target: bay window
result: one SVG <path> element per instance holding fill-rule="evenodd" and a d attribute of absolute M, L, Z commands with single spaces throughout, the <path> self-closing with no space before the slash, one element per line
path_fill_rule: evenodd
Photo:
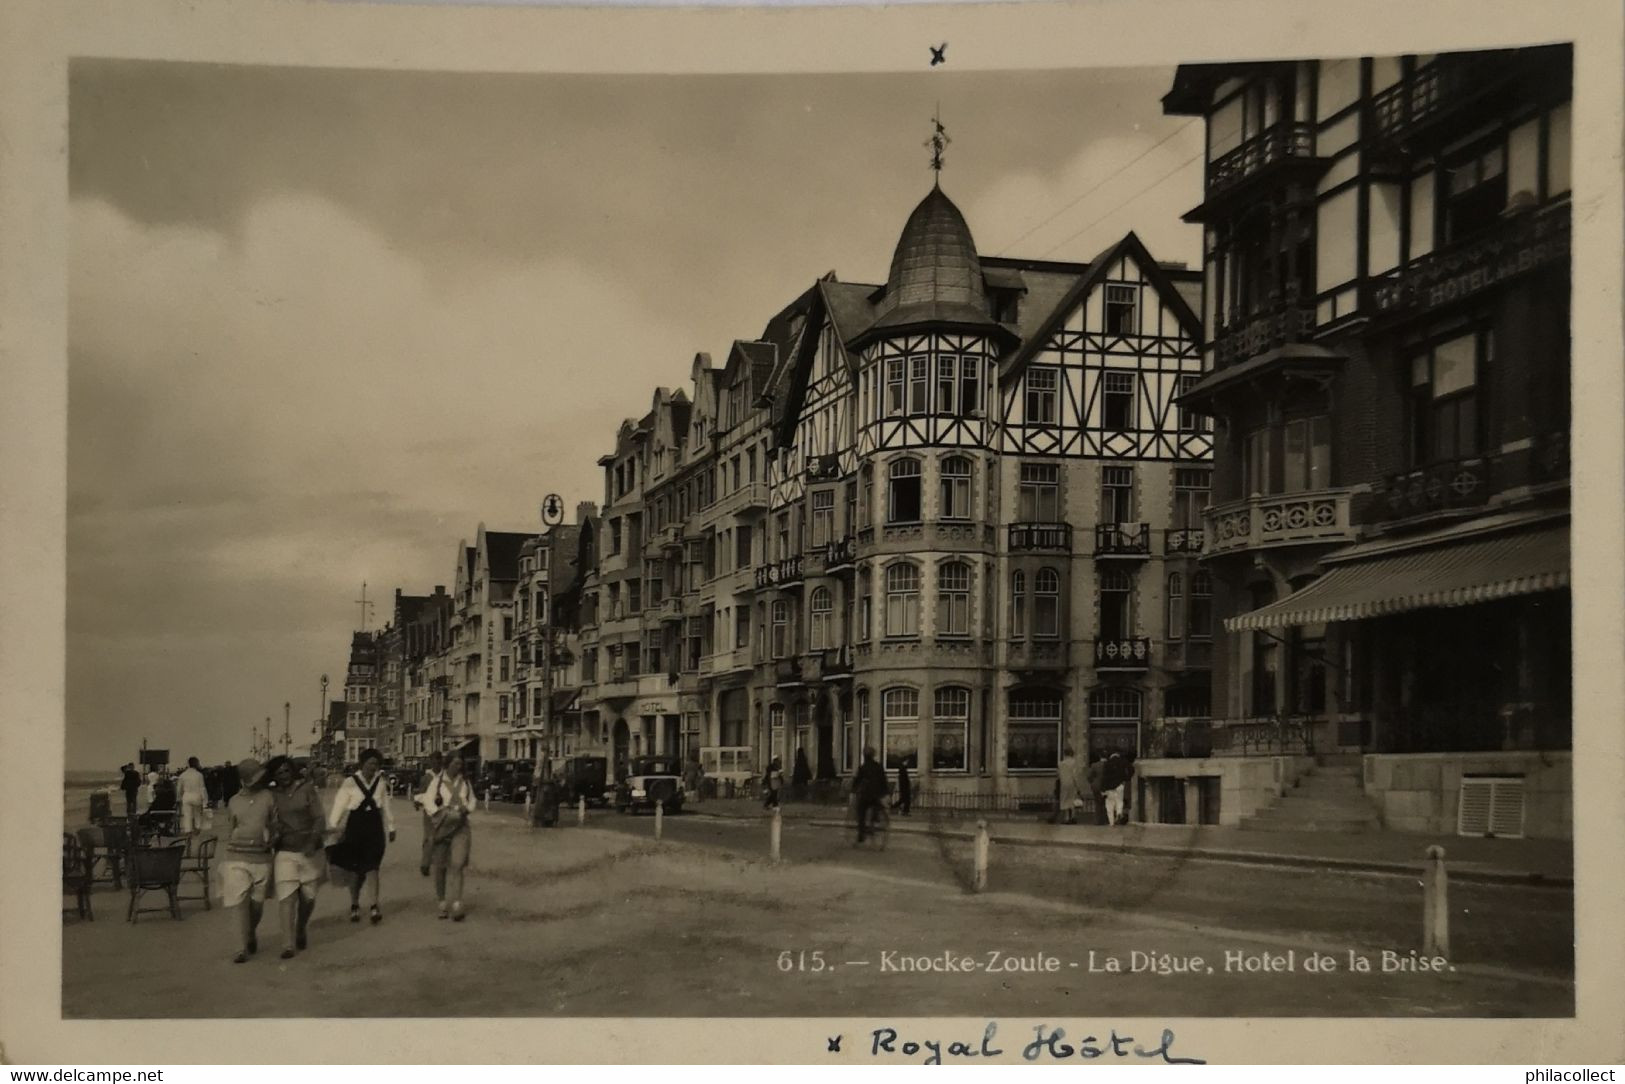
<path fill-rule="evenodd" d="M 917 566 L 905 562 L 892 565 L 886 571 L 886 622 L 885 635 L 889 637 L 911 637 L 919 635 L 919 570 Z"/>
<path fill-rule="evenodd" d="M 881 699 L 882 709 L 883 766 L 889 771 L 904 767 L 916 769 L 918 761 L 918 692 L 910 688 L 894 688 L 883 691 Z"/>
<path fill-rule="evenodd" d="M 962 687 L 946 687 L 935 690 L 932 738 L 932 771 L 968 772 L 968 735 L 970 704 L 970 690 Z"/>
<path fill-rule="evenodd" d="M 972 460 L 963 456 L 952 456 L 942 460 L 939 467 L 941 495 L 939 515 L 942 519 L 971 519 L 971 488 Z"/>
<path fill-rule="evenodd" d="M 921 522 L 922 486 L 920 461 L 912 458 L 893 460 L 888 469 L 888 509 L 887 522 L 894 524 L 911 524 Z"/>
<path fill-rule="evenodd" d="M 938 596 L 936 620 L 936 632 L 938 637 L 964 637 L 970 634 L 969 609 L 972 576 L 970 564 L 955 559 L 938 567 Z"/>

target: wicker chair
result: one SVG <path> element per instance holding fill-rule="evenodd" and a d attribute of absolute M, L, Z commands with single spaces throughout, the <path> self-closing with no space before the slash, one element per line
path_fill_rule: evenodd
<path fill-rule="evenodd" d="M 185 851 L 183 844 L 156 847 L 136 846 L 131 849 L 128 876 L 130 902 L 127 917 L 128 921 L 137 922 L 138 914 L 165 909 L 140 907 L 139 900 L 148 891 L 164 891 L 171 917 L 178 920 L 182 917 L 179 910 L 177 893 Z"/>
<path fill-rule="evenodd" d="M 94 921 L 91 903 L 92 882 L 87 858 L 76 836 L 64 832 L 63 837 L 63 894 L 73 893 L 76 899 L 76 908 L 80 918 Z"/>
<path fill-rule="evenodd" d="M 123 871 L 130 845 L 129 825 L 127 821 L 115 820 L 103 824 L 97 829 L 80 831 L 81 845 L 86 849 L 87 865 L 94 884 L 111 884 L 115 890 L 123 889 Z M 99 833 L 99 839 L 93 833 Z"/>
<path fill-rule="evenodd" d="M 188 838 L 185 854 L 180 865 L 180 880 L 184 882 L 187 877 L 196 877 L 201 886 L 199 895 L 186 895 L 177 893 L 177 900 L 202 900 L 207 910 L 212 908 L 210 896 L 211 870 L 218 841 L 216 837 L 201 838 L 194 836 Z"/>

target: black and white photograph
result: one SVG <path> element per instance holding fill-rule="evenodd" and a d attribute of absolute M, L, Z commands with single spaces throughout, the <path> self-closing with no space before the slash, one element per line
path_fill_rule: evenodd
<path fill-rule="evenodd" d="M 1038 1020 L 1572 1021 L 1583 948 L 1576 902 L 1579 769 L 1598 700 L 1577 695 L 1576 406 L 1590 386 L 1575 329 L 1579 63 L 1572 35 L 1483 47 L 1395 29 L 1384 52 L 1190 51 L 1165 63 L 988 70 L 976 42 L 925 22 L 890 71 L 521 71 L 77 55 L 64 64 L 65 389 L 60 1006 L 61 1021 L 524 1020 L 851 1020 L 787 1059 L 917 1063 L 929 1037 L 946 1063 L 1004 1053 L 1162 1063 L 1207 1060 L 1186 1028 L 1141 1031 L 1133 1052 Z M 987 1022 L 926 1035 L 912 1017 Z"/>

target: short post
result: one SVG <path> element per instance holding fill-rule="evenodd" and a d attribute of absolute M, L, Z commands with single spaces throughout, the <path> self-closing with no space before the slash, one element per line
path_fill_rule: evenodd
<path fill-rule="evenodd" d="M 1423 955 L 1449 957 L 1449 928 L 1448 875 L 1444 860 L 1445 854 L 1443 847 L 1435 845 L 1427 848 L 1423 876 Z"/>
<path fill-rule="evenodd" d="M 578 826 L 584 826 L 586 819 L 586 802 L 584 796 L 578 798 L 577 811 L 577 822 Z"/>
<path fill-rule="evenodd" d="M 781 861 L 782 818 L 781 810 L 776 805 L 772 812 L 770 824 L 770 857 L 772 862 L 776 864 Z"/>
<path fill-rule="evenodd" d="M 662 838 L 663 832 L 663 816 L 664 802 L 656 802 L 654 810 L 654 837 L 658 841 Z"/>
<path fill-rule="evenodd" d="M 974 848 L 974 891 L 981 892 L 986 891 L 988 880 L 988 869 L 990 841 L 986 819 L 978 819 Z"/>
<path fill-rule="evenodd" d="M 525 820 L 534 827 L 534 820 L 532 816 L 532 797 L 528 790 L 525 795 L 524 810 Z"/>

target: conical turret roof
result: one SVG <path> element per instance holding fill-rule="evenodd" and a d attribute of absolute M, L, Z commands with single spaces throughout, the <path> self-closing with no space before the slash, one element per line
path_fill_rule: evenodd
<path fill-rule="evenodd" d="M 885 293 L 880 305 L 882 313 L 875 327 L 893 327 L 922 323 L 993 324 L 988 309 L 981 266 L 971 232 L 962 213 L 940 187 L 934 187 L 909 215 L 895 248 Z"/>

